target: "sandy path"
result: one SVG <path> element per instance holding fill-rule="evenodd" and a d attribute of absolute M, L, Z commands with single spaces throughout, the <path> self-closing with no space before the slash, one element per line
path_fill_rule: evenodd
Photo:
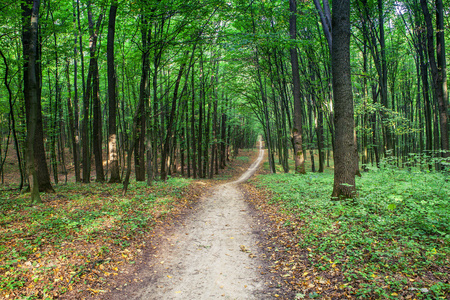
<path fill-rule="evenodd" d="M 121 292 L 113 297 L 119 299 L 263 299 L 264 280 L 260 274 L 261 263 L 256 245 L 258 238 L 254 229 L 255 225 L 248 208 L 238 187 L 239 183 L 247 180 L 257 169 L 263 158 L 263 150 L 260 149 L 259 157 L 245 173 L 236 181 L 214 187 L 207 197 L 203 198 L 198 207 L 172 235 L 167 237 L 167 242 L 160 246 L 160 250 L 151 257 L 148 266 L 141 268 L 140 272 L 135 274 L 141 283 L 128 286 Z"/>

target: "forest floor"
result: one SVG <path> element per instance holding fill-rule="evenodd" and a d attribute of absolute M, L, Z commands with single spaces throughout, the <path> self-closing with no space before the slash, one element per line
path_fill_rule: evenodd
<path fill-rule="evenodd" d="M 388 168 L 364 174 L 357 184 L 360 194 L 357 202 L 328 201 L 332 184 L 332 169 L 300 176 L 290 173 L 267 176 L 267 162 L 255 170 L 251 165 L 258 157 L 258 150 L 241 151 L 215 179 L 187 179 L 174 175 L 165 182 L 156 181 L 150 188 L 144 183 L 132 182 L 128 194 L 122 197 L 120 184 L 79 184 L 71 183 L 55 185 L 55 194 L 42 194 L 43 205 L 29 206 L 27 195 L 3 185 L 0 200 L 0 299 L 292 299 L 448 299 L 450 295 L 450 235 L 449 174 L 402 170 Z M 260 176 L 236 182 L 248 169 Z"/>
<path fill-rule="evenodd" d="M 166 183 L 156 182 L 149 188 L 143 183 L 133 182 L 127 195 L 121 196 L 121 185 L 96 183 L 84 184 L 70 183 L 55 185 L 55 194 L 42 194 L 43 205 L 29 206 L 27 194 L 21 194 L 9 185 L 3 186 L 0 201 L 0 299 L 122 299 L 126 298 L 145 299 L 173 299 L 178 296 L 183 299 L 211 299 L 212 294 L 228 299 L 265 299 L 270 298 L 293 299 L 293 292 L 285 287 L 273 263 L 276 259 L 270 249 L 278 249 L 269 236 L 272 231 L 271 220 L 251 204 L 248 189 L 236 182 L 258 157 L 258 150 L 242 151 L 215 179 L 189 180 L 173 176 Z M 18 178 L 9 174 L 6 178 L 10 181 Z M 253 168 L 245 178 L 256 172 Z"/>
<path fill-rule="evenodd" d="M 263 275 L 267 272 L 265 261 L 261 258 L 265 254 L 259 246 L 263 228 L 258 217 L 247 204 L 239 187 L 239 183 L 246 181 L 256 170 L 263 158 L 263 149 L 252 165 L 238 180 L 212 186 L 185 217 L 180 219 L 168 230 L 160 234 L 162 238 L 155 250 L 151 251 L 144 256 L 141 263 L 137 264 L 129 273 L 129 280 L 105 295 L 103 299 L 262 299 L 269 298 L 277 293 L 277 289 L 272 285 L 269 277 Z"/>

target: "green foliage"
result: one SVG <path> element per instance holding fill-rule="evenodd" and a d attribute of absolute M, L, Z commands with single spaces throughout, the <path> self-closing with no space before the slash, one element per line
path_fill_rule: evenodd
<path fill-rule="evenodd" d="M 441 297 L 450 293 L 450 287 L 444 280 L 447 275 L 442 273 L 442 265 L 448 273 L 448 262 L 450 251 L 450 189 L 447 175 L 440 173 L 429 173 L 418 170 L 401 170 L 390 167 L 385 167 L 365 174 L 357 183 L 359 195 L 355 201 L 330 201 L 333 181 L 333 174 L 317 174 L 309 173 L 305 176 L 285 174 L 260 176 L 256 184 L 261 187 L 265 187 L 274 192 L 272 202 L 278 204 L 303 224 L 298 228 L 299 246 L 310 249 L 309 260 L 319 270 L 341 270 L 346 283 L 357 287 L 355 295 L 361 298 L 390 298 L 411 283 L 419 292 L 421 288 L 426 288 L 429 293 L 418 293 L 417 298 Z M 429 274 L 433 274 L 435 280 L 430 280 Z"/>
<path fill-rule="evenodd" d="M 124 248 L 131 244 L 127 240 L 149 230 L 154 224 L 156 219 L 164 216 L 173 206 L 175 201 L 183 197 L 183 193 L 192 181 L 184 178 L 171 178 L 165 182 L 157 182 L 150 188 L 142 183 L 133 184 L 127 197 L 121 197 L 121 185 L 104 185 L 96 183 L 85 185 L 71 183 L 66 185 L 56 187 L 56 194 L 43 195 L 44 204 L 30 206 L 28 196 L 11 193 L 5 197 L 0 198 L 0 223 L 2 231 L 0 238 L 0 290 L 13 290 L 19 288 L 25 284 L 25 278 L 22 274 L 27 270 L 20 266 L 41 252 L 48 251 L 49 247 L 55 249 L 61 249 L 67 243 L 77 242 L 102 243 L 97 255 L 101 257 L 110 251 L 105 244 L 105 238 L 110 239 L 112 243 Z"/>

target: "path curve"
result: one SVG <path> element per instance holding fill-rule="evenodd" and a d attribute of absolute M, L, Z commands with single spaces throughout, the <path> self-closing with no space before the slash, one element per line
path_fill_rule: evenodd
<path fill-rule="evenodd" d="M 264 299 L 264 280 L 261 273 L 263 262 L 259 258 L 260 254 L 257 247 L 258 239 L 258 230 L 240 190 L 237 185 L 247 180 L 255 173 L 263 158 L 264 152 L 260 143 L 260 149 L 258 158 L 238 180 L 213 187 L 208 195 L 202 198 L 197 209 L 186 219 L 184 223 L 167 237 L 166 241 L 147 263 L 139 272 L 135 274 L 141 283 L 127 286 L 122 292 L 114 293 L 113 298 L 120 299 Z"/>

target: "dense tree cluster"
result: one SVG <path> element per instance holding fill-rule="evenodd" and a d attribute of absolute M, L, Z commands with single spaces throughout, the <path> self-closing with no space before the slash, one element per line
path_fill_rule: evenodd
<path fill-rule="evenodd" d="M 89 183 L 94 169 L 96 181 L 123 182 L 125 192 L 133 169 L 136 180 L 151 182 L 178 172 L 187 177 L 213 177 L 240 148 L 254 145 L 258 134 L 262 134 L 267 148 L 270 170 L 276 173 L 276 159 L 285 172 L 289 171 L 289 157 L 295 158 L 295 172 L 305 173 L 304 161 L 309 151 L 313 171 L 323 171 L 335 149 L 335 197 L 350 197 L 354 191 L 354 176 L 359 173 L 359 161 L 364 171 L 369 165 L 378 166 L 382 158 L 390 157 L 400 166 L 419 163 L 428 168 L 442 169 L 449 154 L 448 99 L 446 69 L 446 38 L 449 34 L 448 0 L 406 0 L 402 1 L 358 0 L 320 1 L 170 0 L 137 1 L 103 0 L 44 1 L 30 0 L 20 2 L 8 0 L 0 5 L 0 156 L 1 173 L 9 151 L 15 151 L 21 176 L 20 188 L 29 183 L 38 202 L 37 189 L 48 192 L 60 180 L 58 174 L 67 174 L 66 166 L 73 168 L 75 181 Z M 314 151 L 318 153 L 318 168 L 314 160 Z"/>

